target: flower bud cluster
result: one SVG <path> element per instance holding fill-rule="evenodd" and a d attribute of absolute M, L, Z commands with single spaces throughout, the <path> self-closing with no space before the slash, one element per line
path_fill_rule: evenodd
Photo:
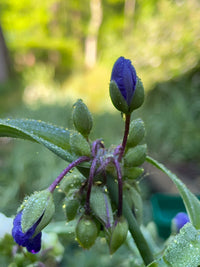
<path fill-rule="evenodd" d="M 121 145 L 110 149 L 106 149 L 103 142 L 99 139 L 91 143 L 89 137 L 92 128 L 93 122 L 91 114 L 82 100 L 78 100 L 75 104 L 72 113 L 72 117 L 75 130 L 71 130 L 69 140 L 69 152 L 76 160 L 69 164 L 47 189 L 33 194 L 23 202 L 14 221 L 14 225 L 12 234 L 16 242 L 20 245 L 26 247 L 29 252 L 36 253 L 41 249 L 41 230 L 50 222 L 55 210 L 52 194 L 59 183 L 59 190 L 66 195 L 63 200 L 63 208 L 67 221 L 72 221 L 76 224 L 75 231 L 76 239 L 83 248 L 88 249 L 93 245 L 100 234 L 106 238 L 111 254 L 113 254 L 126 240 L 128 229 L 128 224 L 123 215 L 123 197 L 124 197 L 134 214 L 139 224 L 142 222 L 142 202 L 136 179 L 142 175 L 143 169 L 139 166 L 145 161 L 146 155 L 146 144 L 143 144 L 145 133 L 144 122 L 140 119 L 133 120 L 130 125 L 130 115 L 133 110 L 141 106 L 144 100 L 144 89 L 130 60 L 120 57 L 114 65 L 111 76 L 110 89 L 110 94 L 112 102 L 117 109 L 126 114 L 125 131 L 124 138 Z M 118 201 L 112 203 L 107 187 L 107 173 L 111 173 L 118 180 Z M 70 171 L 77 166 L 83 171 L 85 165 L 80 166 L 82 163 L 87 164 L 84 173 L 84 177 L 79 171 Z"/>

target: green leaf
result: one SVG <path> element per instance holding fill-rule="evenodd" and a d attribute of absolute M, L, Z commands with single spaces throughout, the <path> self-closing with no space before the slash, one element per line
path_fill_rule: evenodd
<path fill-rule="evenodd" d="M 189 267 L 187 266 L 194 267 L 199 266 L 200 262 L 200 234 L 199 230 L 197 231 L 191 223 L 187 223 L 180 231 L 180 233 L 174 237 L 165 250 L 163 256 L 159 259 L 147 266 L 150 267 L 169 267 L 173 266 L 180 267 Z"/>
<path fill-rule="evenodd" d="M 27 119 L 0 119 L 0 137 L 8 137 L 19 138 L 39 143 L 43 145 L 57 155 L 66 161 L 71 162 L 76 159 L 75 154 L 71 153 L 69 141 L 70 135 L 73 131 L 62 128 L 40 121 L 33 120 Z"/>
<path fill-rule="evenodd" d="M 167 175 L 169 176 L 169 178 L 173 181 L 177 188 L 182 198 L 186 208 L 187 212 L 189 216 L 190 220 L 196 229 L 200 229 L 200 202 L 197 197 L 193 194 L 177 176 L 170 171 L 162 164 L 158 162 L 152 158 L 148 156 L 146 157 L 146 161 L 150 163 L 155 166 Z"/>

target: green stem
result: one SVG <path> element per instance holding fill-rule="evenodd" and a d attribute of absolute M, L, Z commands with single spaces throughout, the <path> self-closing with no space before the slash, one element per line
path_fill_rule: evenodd
<path fill-rule="evenodd" d="M 127 220 L 129 225 L 129 230 L 135 242 L 138 249 L 143 260 L 146 265 L 150 264 L 154 259 L 151 251 L 144 237 L 136 220 L 131 209 L 128 204 L 126 200 L 127 199 L 123 199 L 123 214 Z M 117 184 L 112 176 L 108 175 L 107 178 L 107 184 L 108 190 L 113 201 L 118 205 L 118 191 Z"/>

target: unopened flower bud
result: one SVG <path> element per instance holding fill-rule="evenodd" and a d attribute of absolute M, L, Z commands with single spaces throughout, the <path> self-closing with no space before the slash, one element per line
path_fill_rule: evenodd
<path fill-rule="evenodd" d="M 84 215 L 79 221 L 76 227 L 75 233 L 76 231 L 76 237 L 79 243 L 83 248 L 88 249 L 94 244 L 99 232 L 96 222 L 91 217 Z"/>
<path fill-rule="evenodd" d="M 90 199 L 90 204 L 91 208 L 94 213 L 95 217 L 97 217 L 106 228 L 107 229 L 109 229 L 113 224 L 113 213 L 110 199 L 108 195 L 101 187 L 93 186 L 92 189 Z"/>
<path fill-rule="evenodd" d="M 71 221 L 72 220 L 76 217 L 78 210 L 80 206 L 80 202 L 76 195 L 77 194 L 71 194 L 71 195 L 66 197 L 64 200 L 63 207 L 66 217 L 67 221 Z"/>
<path fill-rule="evenodd" d="M 128 230 L 128 224 L 125 218 L 123 217 L 119 218 L 118 219 L 118 220 L 112 232 L 112 233 L 109 246 L 110 250 L 110 253 L 113 254 L 125 241 L 127 236 Z"/>
<path fill-rule="evenodd" d="M 124 170 L 124 177 L 127 179 L 133 180 L 138 178 L 144 173 L 144 169 L 139 167 L 125 167 Z"/>
<path fill-rule="evenodd" d="M 125 155 L 124 160 L 125 166 L 132 167 L 141 165 L 145 161 L 146 157 L 147 148 L 146 144 L 142 145 L 137 145 L 136 147 L 132 148 L 129 149 Z"/>
<path fill-rule="evenodd" d="M 133 110 L 137 108 L 143 103 L 144 97 L 144 90 L 140 80 L 137 76 L 136 73 L 135 69 L 131 63 L 132 62 L 128 59 L 123 58 L 125 57 L 119 57 L 115 63 L 112 70 L 110 85 L 110 95 L 113 105 L 120 111 L 126 114 L 130 114 Z M 143 93 L 143 101 L 142 98 L 142 91 Z M 137 90 L 137 95 L 136 92 L 136 88 Z"/>
<path fill-rule="evenodd" d="M 90 146 L 89 144 L 83 136 L 79 133 L 75 131 L 73 131 L 70 135 L 70 146 L 72 153 L 73 153 L 78 156 L 90 156 L 91 152 L 90 150 Z"/>
<path fill-rule="evenodd" d="M 71 189 L 80 189 L 81 185 L 82 186 L 86 179 L 85 178 L 83 175 L 74 170 L 72 172 L 67 174 L 61 182 L 59 186 L 59 190 L 60 190 L 66 194 L 67 195 Z"/>
<path fill-rule="evenodd" d="M 15 218 L 13 224 L 12 234 L 15 241 L 20 245 L 26 247 L 28 251 L 32 253 L 36 253 L 40 250 L 41 246 L 41 231 L 50 221 L 55 211 L 55 208 L 53 200 L 52 193 L 48 190 L 44 190 L 39 192 L 36 192 L 28 198 L 24 200 L 24 201 L 18 211 L 18 213 Z"/>
<path fill-rule="evenodd" d="M 73 121 L 74 125 L 78 132 L 80 132 L 83 136 L 87 138 L 92 128 L 93 123 L 92 116 L 86 105 L 85 105 L 81 99 L 80 99 L 74 104 L 73 115 L 72 113 L 73 119 Z"/>
<path fill-rule="evenodd" d="M 130 127 L 127 143 L 128 148 L 129 147 L 133 147 L 139 144 L 143 139 L 145 135 L 145 131 L 144 122 L 140 119 L 136 119 L 131 122 Z"/>
<path fill-rule="evenodd" d="M 141 195 L 136 183 L 134 187 L 134 184 L 130 185 L 128 183 L 124 183 L 123 190 L 123 195 L 127 202 L 129 206 L 133 212 L 139 224 L 142 224 L 143 218 L 143 203 Z"/>

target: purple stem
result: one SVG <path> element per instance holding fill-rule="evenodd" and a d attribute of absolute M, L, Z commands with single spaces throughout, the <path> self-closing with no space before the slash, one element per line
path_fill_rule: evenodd
<path fill-rule="evenodd" d="M 85 208 L 85 213 L 88 214 L 90 213 L 90 197 L 93 181 L 94 176 L 97 162 L 97 160 L 95 157 L 94 160 L 92 162 L 91 169 L 90 167 L 90 172 L 88 180 L 88 188 L 86 197 Z"/>
<path fill-rule="evenodd" d="M 69 164 L 60 174 L 49 187 L 48 189 L 52 194 L 53 192 L 58 184 L 59 184 L 66 174 L 73 168 L 79 164 L 83 162 L 91 160 L 89 157 L 85 156 L 81 156 L 81 157 Z"/>
<path fill-rule="evenodd" d="M 122 208 L 123 202 L 122 204 L 123 192 L 123 188 L 122 177 L 121 168 L 118 160 L 115 159 L 114 162 L 117 172 L 118 182 L 118 208 L 117 215 L 119 218 L 122 214 Z"/>
<path fill-rule="evenodd" d="M 126 114 L 125 117 L 126 115 L 125 122 L 125 127 L 124 136 L 123 138 L 121 150 L 119 155 L 118 160 L 120 162 L 124 153 L 127 141 L 129 130 L 130 122 L 131 114 Z"/>
<path fill-rule="evenodd" d="M 101 140 L 102 139 L 98 139 L 94 141 L 92 145 L 92 156 L 95 157 L 98 150 L 98 147 L 104 148 L 104 146 Z"/>

